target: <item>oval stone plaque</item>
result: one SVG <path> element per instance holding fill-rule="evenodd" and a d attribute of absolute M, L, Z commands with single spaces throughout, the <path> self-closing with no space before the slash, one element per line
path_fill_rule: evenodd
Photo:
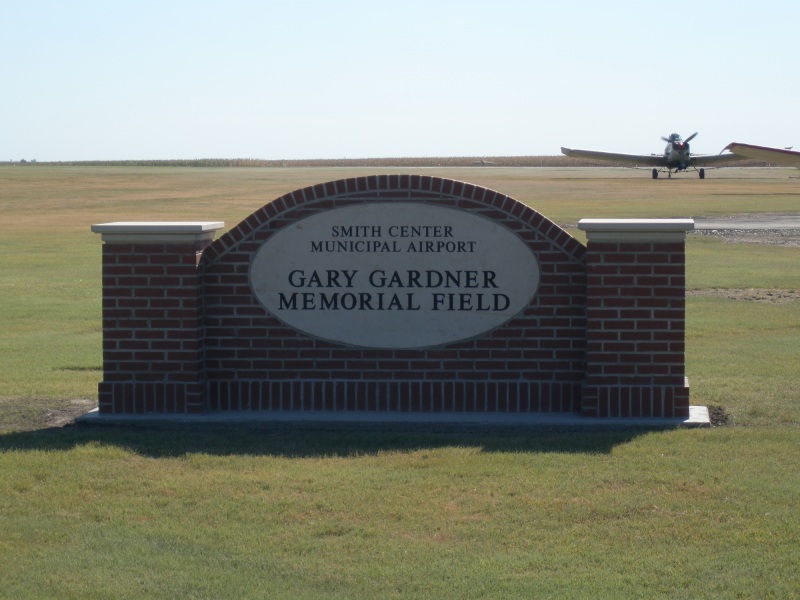
<path fill-rule="evenodd" d="M 411 202 L 360 204 L 327 211 L 293 222 L 269 238 L 257 252 L 250 267 L 250 282 L 258 300 L 277 318 L 302 332 L 328 340 L 372 348 L 419 348 L 440 345 L 471 338 L 497 327 L 519 314 L 530 302 L 536 292 L 540 277 L 538 262 L 529 247 L 512 231 L 493 221 L 462 210 Z"/>

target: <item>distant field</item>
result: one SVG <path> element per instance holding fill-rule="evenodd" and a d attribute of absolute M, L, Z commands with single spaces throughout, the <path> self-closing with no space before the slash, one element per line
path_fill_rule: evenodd
<path fill-rule="evenodd" d="M 706 216 L 756 212 L 798 212 L 798 180 L 788 178 L 800 174 L 796 169 L 725 169 L 710 171 L 706 180 L 699 180 L 696 174 L 684 173 L 671 179 L 651 180 L 649 170 L 606 168 L 518 168 L 512 169 L 481 167 L 443 168 L 327 168 L 283 169 L 267 168 L 59 167 L 41 165 L 20 167 L 0 165 L 0 199 L 3 209 L 0 220 L 8 232 L 49 231 L 56 224 L 59 235 L 71 230 L 93 240 L 87 226 L 96 222 L 139 219 L 224 219 L 230 227 L 260 206 L 292 190 L 323 181 L 380 173 L 419 173 L 467 181 L 503 192 L 528 204 L 558 223 L 572 223 L 581 218 L 628 217 L 669 217 Z"/>
<path fill-rule="evenodd" d="M 729 169 L 656 180 L 646 171 L 605 168 L 269 168 L 77 167 L 37 165 L 32 168 L 0 165 L 0 542 L 0 598 L 217 597 L 260 598 L 534 598 L 681 598 L 800 597 L 800 358 L 800 301 L 772 304 L 700 295 L 687 298 L 687 368 L 694 404 L 712 404 L 726 411 L 730 426 L 705 430 L 529 431 L 525 430 L 338 432 L 312 428 L 244 431 L 146 431 L 117 428 L 40 430 L 57 416 L 88 409 L 101 376 L 100 239 L 88 230 L 92 223 L 131 220 L 224 220 L 229 228 L 264 204 L 289 191 L 322 181 L 386 172 L 415 172 L 469 181 L 516 197 L 582 238 L 573 225 L 581 218 L 710 216 L 749 213 L 800 213 L 800 180 L 788 169 Z M 800 289 L 800 248 L 726 244 L 714 238 L 688 238 L 687 279 L 690 289 L 725 288 Z"/>
<path fill-rule="evenodd" d="M 326 168 L 356 168 L 360 167 L 377 168 L 469 167 L 481 162 L 481 166 L 502 167 L 594 167 L 605 168 L 626 165 L 572 158 L 560 154 L 552 156 L 451 157 L 348 158 L 336 159 L 270 160 L 248 158 L 232 159 L 146 160 L 104 161 L 75 161 L 52 163 L 17 163 L 21 166 L 37 167 L 42 166 L 76 166 L 80 167 L 103 166 L 130 167 L 244 167 L 295 168 L 299 167 Z M 729 166 L 744 167 L 762 167 L 770 166 L 762 161 L 735 161 Z"/>
<path fill-rule="evenodd" d="M 96 398 L 96 382 L 101 378 L 100 319 L 100 238 L 89 230 L 91 224 L 119 220 L 224 220 L 229 228 L 267 202 L 290 191 L 319 182 L 372 173 L 371 169 L 324 169 L 108 167 L 51 167 L 39 165 L 35 168 L 0 167 L 0 223 L 4 233 L 0 241 L 0 316 L 5 324 L 0 347 L 0 397 L 56 399 Z M 726 169 L 710 172 L 706 181 L 690 175 L 653 181 L 647 172 L 628 169 L 493 168 L 473 167 L 449 169 L 422 169 L 422 173 L 469 181 L 509 194 L 566 227 L 582 241 L 586 238 L 573 226 L 580 218 L 709 216 L 754 212 L 800 212 L 800 179 L 788 179 L 794 169 Z M 727 245 L 715 239 L 690 237 L 688 247 L 688 288 L 762 287 L 795 288 L 800 284 L 800 263 L 797 249 L 756 246 Z M 694 402 L 724 400 L 706 388 L 702 375 L 691 373 Z M 721 298 L 689 299 L 689 336 L 693 335 L 694 307 L 732 302 Z M 688 346 L 690 364 L 700 346 Z M 729 397 L 726 404 L 739 419 L 734 400 Z M 744 390 L 748 380 L 734 378 Z M 723 315 L 711 309 L 708 318 Z M 774 308 L 785 313 L 790 307 Z M 382 168 L 379 172 L 401 172 Z"/>

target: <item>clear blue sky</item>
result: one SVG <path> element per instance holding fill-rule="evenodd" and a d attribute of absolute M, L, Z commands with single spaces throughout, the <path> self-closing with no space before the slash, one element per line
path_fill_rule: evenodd
<path fill-rule="evenodd" d="M 0 17 L 0 159 L 59 160 L 178 158 L 310 158 L 559 154 L 561 146 L 636 153 L 661 152 L 660 135 L 700 133 L 691 150 L 715 154 L 731 141 L 779 146 L 800 145 L 800 1 L 533 2 L 528 1 L 280 2 L 4 2 Z"/>

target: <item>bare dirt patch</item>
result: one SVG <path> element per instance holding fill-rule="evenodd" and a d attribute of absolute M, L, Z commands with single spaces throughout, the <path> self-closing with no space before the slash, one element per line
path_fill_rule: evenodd
<path fill-rule="evenodd" d="M 89 399 L 75 399 L 67 401 L 63 405 L 50 408 L 43 415 L 43 419 L 47 427 L 60 427 L 73 422 L 75 418 L 82 416 L 97 407 L 97 401 Z"/>
<path fill-rule="evenodd" d="M 97 399 L 79 399 L 65 400 L 43 399 L 23 399 L 7 398 L 0 400 L 0 431 L 29 431 L 61 427 L 72 424 L 76 418 L 85 414 L 97 407 Z"/>
<path fill-rule="evenodd" d="M 782 304 L 800 300 L 800 290 L 776 289 L 731 289 L 709 288 L 711 289 L 691 290 L 686 290 L 686 296 L 705 296 L 724 297 L 735 300 L 741 300 L 758 302 L 772 304 Z"/>
<path fill-rule="evenodd" d="M 710 423 L 712 427 L 724 426 L 728 424 L 728 415 L 724 408 L 720 406 L 710 405 L 708 407 Z"/>

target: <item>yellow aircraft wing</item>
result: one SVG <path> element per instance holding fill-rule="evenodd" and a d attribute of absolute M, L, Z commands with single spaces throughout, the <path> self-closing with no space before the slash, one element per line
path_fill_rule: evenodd
<path fill-rule="evenodd" d="M 697 167 L 706 166 L 713 166 L 722 163 L 726 163 L 736 161 L 746 160 L 749 158 L 742 155 L 738 154 L 703 155 L 691 155 L 689 160 L 690 164 Z"/>
<path fill-rule="evenodd" d="M 667 158 L 663 155 L 635 155 L 590 151 L 561 147 L 562 153 L 570 157 L 619 163 L 640 166 L 667 167 Z M 709 166 L 733 161 L 746 160 L 748 157 L 737 154 L 723 154 L 721 155 L 690 155 L 689 164 L 696 167 Z"/>
<path fill-rule="evenodd" d="M 772 163 L 800 168 L 800 152 L 793 151 L 786 149 L 781 149 L 747 144 L 735 143 L 731 143 L 724 149 L 751 159 L 761 160 Z"/>
<path fill-rule="evenodd" d="M 562 153 L 568 157 L 619 163 L 633 165 L 642 165 L 658 167 L 666 166 L 666 158 L 662 155 L 637 155 L 610 153 L 576 149 L 561 147 Z"/>

